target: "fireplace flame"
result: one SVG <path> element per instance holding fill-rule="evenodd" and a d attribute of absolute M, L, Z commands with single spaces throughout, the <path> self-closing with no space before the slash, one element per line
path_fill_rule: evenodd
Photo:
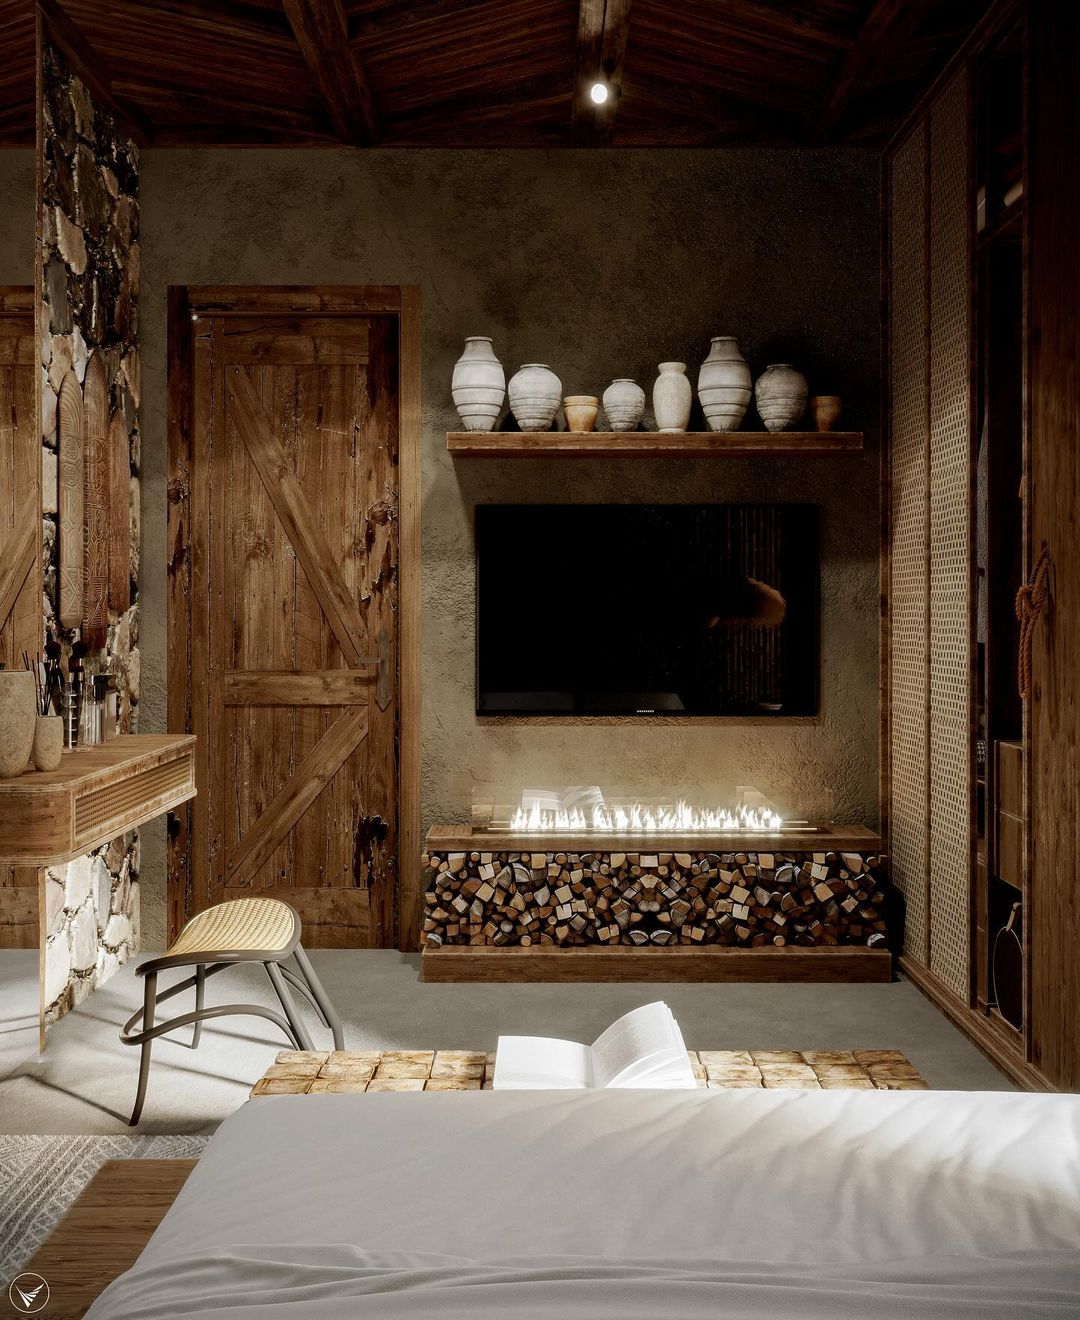
<path fill-rule="evenodd" d="M 580 809 L 547 809 L 534 805 L 528 808 L 519 807 L 511 818 L 510 830 L 523 833 L 580 832 L 621 834 L 632 833 L 701 833 L 705 834 L 738 832 L 757 833 L 779 830 L 784 823 L 780 815 L 768 808 L 740 806 L 732 810 L 724 808 L 697 808 L 681 800 L 673 806 L 650 806 L 636 802 L 623 806 L 594 806 L 587 812 Z"/>

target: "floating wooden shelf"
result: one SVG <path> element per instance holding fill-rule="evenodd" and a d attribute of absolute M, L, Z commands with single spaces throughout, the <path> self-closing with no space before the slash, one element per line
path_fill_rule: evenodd
<path fill-rule="evenodd" d="M 864 443 L 863 432 L 787 432 L 774 434 L 765 432 L 717 432 L 672 434 L 644 432 L 544 432 L 540 433 L 488 432 L 447 433 L 447 450 L 453 456 L 519 458 L 556 456 L 583 457 L 630 457 L 634 458 L 687 457 L 709 458 L 769 455 L 796 457 L 818 457 L 862 451 Z"/>
<path fill-rule="evenodd" d="M 892 956 L 887 950 L 849 946 L 781 947 L 692 947 L 642 948 L 619 946 L 542 947 L 445 945 L 440 948 L 424 948 L 421 957 L 421 980 L 425 982 L 780 982 L 888 982 L 892 975 Z"/>
<path fill-rule="evenodd" d="M 60 864 L 82 855 L 195 796 L 194 759 L 195 737 L 190 735 L 124 735 L 98 746 L 64 754 L 60 767 L 55 772 L 27 772 L 17 778 L 0 781 L 0 861 L 10 865 L 41 867 Z"/>

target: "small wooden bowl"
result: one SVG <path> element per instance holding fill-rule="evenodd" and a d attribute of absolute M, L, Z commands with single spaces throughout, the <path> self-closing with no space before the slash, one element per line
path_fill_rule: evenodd
<path fill-rule="evenodd" d="M 594 431 L 598 414 L 599 400 L 597 396 L 566 396 L 563 400 L 564 411 L 568 430 L 572 432 L 586 433 Z"/>
<path fill-rule="evenodd" d="M 840 396 L 813 396 L 810 401 L 811 410 L 816 432 L 830 432 L 840 418 L 842 410 L 842 401 Z"/>

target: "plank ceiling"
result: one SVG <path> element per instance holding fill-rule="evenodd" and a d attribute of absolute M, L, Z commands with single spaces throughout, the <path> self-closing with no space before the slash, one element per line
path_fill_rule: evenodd
<path fill-rule="evenodd" d="M 556 146 L 560 145 L 671 146 L 882 142 L 987 8 L 987 0 L 41 0 L 57 31 L 61 29 L 152 145 Z M 0 147 L 33 142 L 33 0 L 0 0 Z M 599 74 L 615 89 L 606 108 L 593 108 L 586 91 Z"/>

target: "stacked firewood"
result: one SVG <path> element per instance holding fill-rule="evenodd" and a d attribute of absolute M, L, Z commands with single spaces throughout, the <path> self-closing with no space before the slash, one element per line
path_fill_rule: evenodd
<path fill-rule="evenodd" d="M 885 943 L 887 936 L 885 913 L 886 870 L 884 857 L 854 853 L 676 852 L 469 852 L 426 853 L 423 858 L 425 897 L 424 941 L 429 945 L 648 945 L 805 946 Z"/>

